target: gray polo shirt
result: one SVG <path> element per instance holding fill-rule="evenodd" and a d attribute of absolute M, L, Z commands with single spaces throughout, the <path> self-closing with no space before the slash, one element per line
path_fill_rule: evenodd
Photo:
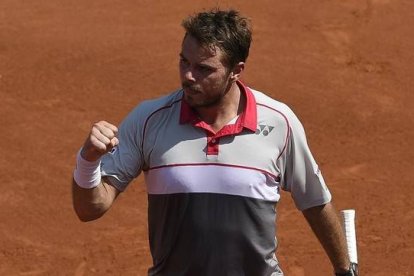
<path fill-rule="evenodd" d="M 290 108 L 260 92 L 251 89 L 237 82 L 247 99 L 246 108 L 242 114 L 216 133 L 205 122 L 201 121 L 183 99 L 183 91 L 179 90 L 159 99 L 143 102 L 126 117 L 119 129 L 119 146 L 102 158 L 102 174 L 109 177 L 110 183 L 122 192 L 143 170 L 148 191 L 148 219 L 150 247 L 154 265 L 148 270 L 150 275 L 280 275 L 275 252 L 277 246 L 275 236 L 276 203 L 280 200 L 280 188 L 290 192 L 298 209 L 302 210 L 329 202 L 332 198 L 318 167 L 308 147 L 303 127 Z"/>

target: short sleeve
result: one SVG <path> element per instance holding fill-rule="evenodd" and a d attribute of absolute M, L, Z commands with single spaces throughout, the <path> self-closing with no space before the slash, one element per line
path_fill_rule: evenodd
<path fill-rule="evenodd" d="M 119 145 L 110 152 L 103 156 L 101 164 L 101 175 L 108 177 L 111 184 L 121 191 L 125 190 L 129 183 L 141 173 L 144 163 L 141 143 L 142 139 L 141 130 L 140 115 L 139 108 L 136 108 L 125 118 L 119 127 L 118 137 L 119 141 Z"/>
<path fill-rule="evenodd" d="M 308 145 L 304 129 L 298 118 L 291 112 L 288 117 L 289 125 L 289 133 L 286 150 L 284 158 L 284 173 L 282 185 L 283 189 L 290 192 L 297 208 L 302 211 L 309 208 L 327 203 L 331 201 L 331 195 L 326 185 L 320 170 L 312 154 Z"/>

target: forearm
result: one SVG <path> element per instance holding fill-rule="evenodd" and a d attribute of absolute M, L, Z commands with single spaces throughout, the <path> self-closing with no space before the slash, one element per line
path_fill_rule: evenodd
<path fill-rule="evenodd" d="M 103 181 L 101 184 L 93 188 L 89 189 L 82 188 L 78 186 L 76 182 L 73 179 L 72 188 L 72 192 L 73 206 L 75 211 L 77 215 L 81 221 L 89 221 L 94 220 L 102 216 L 110 207 L 113 201 L 118 194 L 117 190 L 112 186 L 108 184 Z"/>
<path fill-rule="evenodd" d="M 332 204 L 328 203 L 329 204 L 314 207 L 304 210 L 303 213 L 309 224 L 323 247 L 331 262 L 334 268 L 335 272 L 344 272 L 349 269 L 350 261 L 347 252 L 346 241 L 339 218 Z"/>

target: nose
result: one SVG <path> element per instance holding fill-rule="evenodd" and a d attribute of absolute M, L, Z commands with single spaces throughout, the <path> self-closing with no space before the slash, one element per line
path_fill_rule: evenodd
<path fill-rule="evenodd" d="M 189 62 L 185 62 L 180 60 L 179 66 L 180 72 L 180 73 L 182 80 L 194 82 L 195 80 L 195 79 L 192 68 L 193 68 Z"/>
<path fill-rule="evenodd" d="M 184 77 L 185 80 L 193 82 L 195 81 L 195 79 L 192 71 L 191 68 L 186 68 L 183 73 Z"/>

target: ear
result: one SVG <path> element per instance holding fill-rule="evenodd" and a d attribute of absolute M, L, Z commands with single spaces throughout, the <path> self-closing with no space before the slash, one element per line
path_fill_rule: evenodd
<path fill-rule="evenodd" d="M 231 71 L 231 76 L 230 78 L 232 82 L 234 82 L 240 79 L 241 75 L 244 70 L 245 64 L 244 62 L 240 62 L 234 66 L 232 72 Z"/>

